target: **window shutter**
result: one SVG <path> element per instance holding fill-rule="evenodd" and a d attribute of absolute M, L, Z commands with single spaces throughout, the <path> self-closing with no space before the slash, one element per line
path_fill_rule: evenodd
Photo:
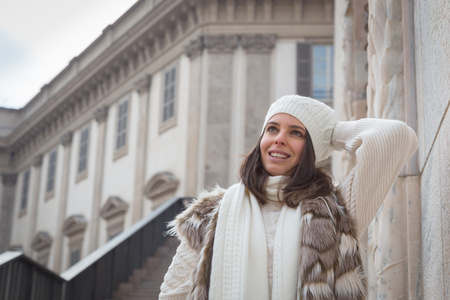
<path fill-rule="evenodd" d="M 306 96 L 310 97 L 311 95 L 311 46 L 309 43 L 297 43 L 297 94 L 299 95 Z"/>

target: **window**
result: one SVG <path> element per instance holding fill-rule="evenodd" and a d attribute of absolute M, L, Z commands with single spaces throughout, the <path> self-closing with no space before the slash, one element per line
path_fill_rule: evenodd
<path fill-rule="evenodd" d="M 29 183 L 30 171 L 28 170 L 24 173 L 23 177 L 22 188 L 21 200 L 20 205 L 20 210 L 24 210 L 27 206 L 28 193 L 29 187 Z"/>
<path fill-rule="evenodd" d="M 70 255 L 70 263 L 69 261 L 70 266 L 72 266 L 77 263 L 80 259 L 80 255 L 81 253 L 80 249 L 73 249 L 75 250 L 71 250 Z"/>
<path fill-rule="evenodd" d="M 57 150 L 55 149 L 50 153 L 49 160 L 48 170 L 47 181 L 46 192 L 49 193 L 53 191 L 54 189 L 55 176 L 56 166 Z"/>
<path fill-rule="evenodd" d="M 79 174 L 86 171 L 87 165 L 88 152 L 89 132 L 89 127 L 85 127 L 81 132 L 80 139 L 79 155 L 78 168 L 78 172 Z"/>
<path fill-rule="evenodd" d="M 116 146 L 116 150 L 118 150 L 122 148 L 126 145 L 127 123 L 128 111 L 128 99 L 127 99 L 119 103 L 118 110 L 118 120 L 117 135 Z"/>
<path fill-rule="evenodd" d="M 333 65 L 333 46 L 321 45 L 314 45 L 313 48 L 313 83 L 312 94 L 313 98 L 323 100 L 331 100 L 333 97 L 333 82 L 334 78 L 333 73 L 334 70 Z"/>
<path fill-rule="evenodd" d="M 321 100 L 330 105 L 333 98 L 333 82 L 334 78 L 333 57 L 333 45 L 314 45 L 307 43 L 297 43 L 297 92 L 299 95 L 308 96 Z"/>
<path fill-rule="evenodd" d="M 162 116 L 162 123 L 163 123 L 173 118 L 175 113 L 175 99 L 176 77 L 176 67 L 174 66 L 165 72 L 164 89 L 163 109 Z"/>

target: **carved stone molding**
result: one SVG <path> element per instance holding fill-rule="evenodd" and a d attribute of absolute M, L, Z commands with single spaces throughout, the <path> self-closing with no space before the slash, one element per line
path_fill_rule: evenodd
<path fill-rule="evenodd" d="M 146 91 L 150 88 L 151 84 L 151 75 L 146 75 L 137 81 L 136 80 L 134 87 L 136 91 L 140 94 Z"/>
<path fill-rule="evenodd" d="M 43 159 L 43 155 L 41 154 L 39 154 L 34 157 L 32 161 L 32 165 L 37 168 L 40 167 L 41 167 Z"/>
<path fill-rule="evenodd" d="M 147 184 L 144 191 L 144 195 L 149 199 L 158 198 L 158 197 L 166 194 L 175 192 L 179 184 L 179 180 L 171 173 L 167 172 L 162 172 L 155 174 Z"/>
<path fill-rule="evenodd" d="M 231 53 L 237 48 L 239 40 L 239 36 L 237 35 L 206 35 L 203 39 L 204 43 L 204 47 L 210 51 L 212 53 Z"/>
<path fill-rule="evenodd" d="M 107 106 L 103 106 L 99 108 L 94 112 L 94 117 L 96 121 L 96 122 L 100 123 L 105 121 L 107 117 L 108 113 L 108 108 Z"/>
<path fill-rule="evenodd" d="M 11 174 L 3 173 L 2 176 L 2 181 L 3 185 L 8 186 L 15 186 L 17 182 L 17 174 Z"/>
<path fill-rule="evenodd" d="M 204 47 L 203 40 L 203 36 L 201 36 L 194 40 L 191 40 L 185 47 L 185 53 L 188 58 L 193 59 L 196 57 L 201 54 Z"/>
<path fill-rule="evenodd" d="M 33 239 L 31 244 L 31 248 L 36 251 L 38 251 L 44 248 L 48 248 L 50 247 L 52 243 L 52 239 L 50 235 L 46 232 L 41 231 L 37 233 Z"/>
<path fill-rule="evenodd" d="M 64 235 L 69 236 L 73 235 L 80 232 L 84 231 L 87 225 L 87 222 L 83 215 L 74 215 L 67 218 L 63 225 L 62 231 Z"/>
<path fill-rule="evenodd" d="M 111 196 L 104 205 L 100 212 L 100 217 L 107 220 L 119 214 L 124 214 L 127 210 L 129 205 L 123 200 L 120 198 L 116 196 Z"/>
<path fill-rule="evenodd" d="M 70 145 L 72 141 L 73 134 L 72 132 L 68 132 L 64 134 L 63 135 L 61 138 L 61 144 L 65 147 L 69 146 Z"/>
<path fill-rule="evenodd" d="M 258 34 L 254 35 L 242 35 L 241 38 L 242 47 L 249 52 L 258 53 L 269 53 L 274 48 L 276 41 L 276 36 L 275 34 L 267 35 Z"/>

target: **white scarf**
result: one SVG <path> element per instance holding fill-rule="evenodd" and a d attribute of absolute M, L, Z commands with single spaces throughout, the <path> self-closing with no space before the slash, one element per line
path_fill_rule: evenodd
<path fill-rule="evenodd" d="M 290 208 L 286 205 L 283 206 L 279 219 L 274 240 L 273 267 L 273 283 L 272 294 L 270 298 L 267 268 L 267 244 L 263 220 L 258 202 L 254 195 L 247 191 L 243 183 L 238 183 L 229 188 L 225 194 L 221 203 L 215 235 L 212 264 L 211 279 L 209 294 L 209 299 L 236 299 L 281 300 L 297 298 L 300 239 L 301 215 L 300 205 L 295 209 Z M 276 197 L 282 176 L 269 177 L 266 192 L 269 197 Z"/>

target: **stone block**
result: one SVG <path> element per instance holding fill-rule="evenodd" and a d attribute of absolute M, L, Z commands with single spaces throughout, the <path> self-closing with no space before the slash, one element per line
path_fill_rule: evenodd
<path fill-rule="evenodd" d="M 422 222 L 422 263 L 423 273 L 424 299 L 444 299 L 444 278 L 442 230 L 442 211 L 440 187 L 440 179 L 441 175 L 440 166 L 440 151 L 439 143 L 435 143 L 422 175 L 421 186 Z"/>
<path fill-rule="evenodd" d="M 442 208 L 443 248 L 443 253 L 444 259 L 443 263 L 444 267 L 444 275 L 443 280 L 445 284 L 445 294 L 448 298 L 450 294 L 450 216 L 450 161 L 449 157 L 450 151 L 450 118 L 447 113 L 441 127 L 438 140 L 440 151 L 440 193 L 442 204 Z"/>
<path fill-rule="evenodd" d="M 421 169 L 423 169 L 426 159 L 434 141 L 440 124 L 449 102 L 448 95 L 450 95 L 450 71 L 450 56 L 448 52 L 442 50 L 450 48 L 450 32 L 448 29 L 450 14 L 450 7 L 447 0 L 428 1 L 422 0 L 420 1 L 415 1 L 414 17 L 415 47 L 417 49 L 416 62 L 416 71 L 418 80 L 417 84 L 418 96 L 419 113 L 419 127 L 422 132 L 420 135 L 423 146 L 421 147 L 420 164 Z"/>

